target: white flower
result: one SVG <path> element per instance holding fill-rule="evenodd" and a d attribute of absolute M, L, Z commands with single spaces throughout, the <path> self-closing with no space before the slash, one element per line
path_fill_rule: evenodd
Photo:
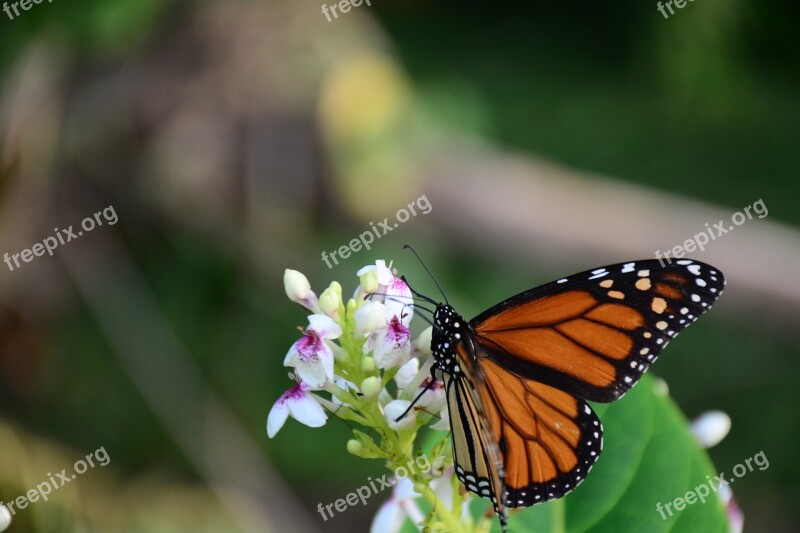
<path fill-rule="evenodd" d="M 324 341 L 337 338 L 342 334 L 341 327 L 328 316 L 320 314 L 309 315 L 309 326 L 306 330 L 304 336 L 292 345 L 285 358 L 284 365 L 296 368 L 301 381 L 315 387 L 322 387 L 326 382 L 334 380 L 334 357 L 331 347 Z"/>
<path fill-rule="evenodd" d="M 400 368 L 395 375 L 394 379 L 400 389 L 403 389 L 407 388 L 419 371 L 420 366 L 418 358 L 412 358 Z"/>
<path fill-rule="evenodd" d="M 369 533 L 396 533 L 401 530 L 407 518 L 416 526 L 422 522 L 425 518 L 416 501 L 422 496 L 415 491 L 413 482 L 407 478 L 400 478 L 393 489 L 391 497 L 383 504 L 374 518 Z M 449 505 L 453 498 L 453 486 L 451 481 L 455 470 L 452 466 L 446 470 L 442 476 L 435 479 L 431 482 L 431 487 L 441 502 Z M 466 521 L 469 514 L 469 502 L 465 501 L 462 506 L 461 519 Z"/>
<path fill-rule="evenodd" d="M 408 327 L 401 323 L 397 316 L 391 318 L 387 327 L 378 333 L 373 349 L 373 355 L 377 368 L 385 369 L 403 365 L 408 361 L 410 350 L 410 331 Z"/>
<path fill-rule="evenodd" d="M 383 302 L 386 307 L 386 319 L 389 320 L 396 315 L 404 325 L 408 326 L 413 316 L 413 298 L 409 286 L 400 278 L 396 277 L 386 265 L 384 260 L 379 260 L 373 265 L 369 265 L 362 268 L 357 273 L 361 278 L 361 289 L 364 293 L 373 294 Z"/>
<path fill-rule="evenodd" d="M 743 524 L 744 518 L 741 510 L 734 499 L 732 491 L 729 486 L 725 485 L 719 487 L 717 494 L 724 507 L 725 507 L 728 518 L 731 533 L 742 533 L 743 529 Z"/>
<path fill-rule="evenodd" d="M 423 521 L 425 517 L 415 500 L 422 495 L 414 491 L 412 482 L 407 478 L 399 479 L 393 489 L 392 495 L 381 507 L 371 523 L 370 533 L 395 533 L 400 531 L 407 517 L 416 525 Z"/>
<path fill-rule="evenodd" d="M 316 294 L 311 290 L 310 285 L 306 276 L 296 270 L 286 269 L 284 275 L 284 285 L 287 296 L 290 300 L 303 306 L 313 312 L 319 312 L 319 304 Z"/>
<path fill-rule="evenodd" d="M 411 404 L 411 401 L 399 399 L 391 401 L 384 406 L 384 415 L 387 421 L 389 428 L 393 430 L 404 430 L 413 428 L 416 422 L 416 411 L 412 409 L 400 419 L 395 421 L 397 419 L 407 411 Z"/>
<path fill-rule="evenodd" d="M 731 419 L 727 414 L 721 411 L 709 411 L 702 414 L 691 422 L 691 430 L 698 442 L 705 448 L 710 448 L 721 442 L 731 429 Z"/>
<path fill-rule="evenodd" d="M 395 316 L 399 317 L 405 326 L 409 325 L 413 316 L 414 307 L 412 294 L 410 289 L 406 282 L 399 278 L 393 277 L 392 282 L 388 284 L 383 292 L 385 295 L 384 302 L 387 308 L 388 320 Z"/>
<path fill-rule="evenodd" d="M 325 424 L 327 417 L 324 411 L 313 395 L 308 392 L 312 388 L 306 383 L 301 382 L 293 386 L 280 397 L 273 406 L 268 416 L 267 425 L 267 434 L 271 439 L 281 429 L 290 415 L 300 422 L 310 427 L 320 427 Z"/>
<path fill-rule="evenodd" d="M 360 277 L 372 271 L 376 271 L 378 284 L 384 286 L 388 285 L 393 281 L 394 277 L 390 269 L 386 265 L 385 260 L 377 260 L 375 264 L 366 266 L 357 271 L 357 275 Z"/>
<path fill-rule="evenodd" d="M 437 380 L 432 377 L 428 377 L 421 385 L 417 393 L 418 394 L 427 387 L 429 387 L 416 403 L 420 407 L 426 408 L 426 410 L 434 413 L 442 410 L 445 405 L 445 390 L 444 385 L 441 381 Z M 431 379 L 434 382 L 431 384 Z"/>
<path fill-rule="evenodd" d="M 10 526 L 12 519 L 11 515 L 8 508 L 4 505 L 0 505 L 0 531 L 4 531 Z"/>
<path fill-rule="evenodd" d="M 375 331 L 386 327 L 387 323 L 386 310 L 385 306 L 379 302 L 370 300 L 357 309 L 354 316 L 356 325 L 357 332 L 364 335 L 368 335 Z"/>

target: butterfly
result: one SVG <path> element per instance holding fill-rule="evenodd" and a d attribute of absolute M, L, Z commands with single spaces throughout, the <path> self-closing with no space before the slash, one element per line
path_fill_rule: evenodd
<path fill-rule="evenodd" d="M 629 261 L 572 275 L 513 296 L 467 321 L 447 301 L 443 304 L 413 291 L 415 295 L 435 305 L 432 322 L 432 376 L 444 383 L 451 431 L 456 476 L 468 491 L 491 500 L 505 532 L 508 509 L 526 507 L 562 497 L 582 483 L 602 451 L 604 427 L 587 402 L 613 402 L 626 395 L 675 336 L 708 310 L 722 293 L 726 279 L 716 268 L 698 261 L 684 259 L 665 265 L 656 260 Z"/>

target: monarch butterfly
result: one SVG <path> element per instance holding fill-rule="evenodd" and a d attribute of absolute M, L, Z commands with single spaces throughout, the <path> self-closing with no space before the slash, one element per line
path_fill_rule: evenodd
<path fill-rule="evenodd" d="M 445 299 L 444 305 L 413 291 L 415 295 L 435 305 L 431 346 L 433 356 L 432 375 L 445 384 L 457 478 L 470 492 L 491 500 L 504 532 L 507 528 L 507 509 L 530 506 L 564 496 L 583 481 L 602 451 L 603 426 L 586 401 L 607 402 L 618 400 L 635 385 L 673 337 L 708 310 L 726 285 L 722 273 L 706 263 L 685 259 L 665 266 L 656 260 L 632 261 L 603 267 L 566 277 L 511 297 L 466 322 Z"/>

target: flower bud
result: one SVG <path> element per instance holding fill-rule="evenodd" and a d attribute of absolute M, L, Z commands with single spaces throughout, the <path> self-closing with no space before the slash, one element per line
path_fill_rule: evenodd
<path fill-rule="evenodd" d="M 362 371 L 368 374 L 374 372 L 376 369 L 376 365 L 375 361 L 373 357 L 366 356 L 361 360 Z"/>
<path fill-rule="evenodd" d="M 417 339 L 413 341 L 413 348 L 415 353 L 426 354 L 431 354 L 432 327 L 428 327 L 420 333 Z"/>
<path fill-rule="evenodd" d="M 294 302 L 298 302 L 307 298 L 310 291 L 311 290 L 309 282 L 305 275 L 296 270 L 286 269 L 284 275 L 284 284 L 286 293 L 290 300 Z"/>
<path fill-rule="evenodd" d="M 321 310 L 327 315 L 334 318 L 338 315 L 339 308 L 342 304 L 341 295 L 341 288 L 337 291 L 333 284 L 339 285 L 335 281 L 320 295 L 319 300 Z"/>
<path fill-rule="evenodd" d="M 378 274 L 376 270 L 369 270 L 360 276 L 360 284 L 363 290 L 367 294 L 373 293 L 378 290 L 379 285 L 378 278 Z"/>
<path fill-rule="evenodd" d="M 315 313 L 319 312 L 319 303 L 316 294 L 311 290 L 310 285 L 306 276 L 296 270 L 286 269 L 284 275 L 284 285 L 286 294 L 290 300 L 303 306 Z"/>
<path fill-rule="evenodd" d="M 371 400 L 378 397 L 383 387 L 382 386 L 380 378 L 372 376 L 364 379 L 361 384 L 361 391 L 366 399 Z"/>
<path fill-rule="evenodd" d="M 731 419 L 725 412 L 719 411 L 710 411 L 702 414 L 691 423 L 691 430 L 698 442 L 705 448 L 710 448 L 722 441 L 729 432 L 731 428 Z"/>
<path fill-rule="evenodd" d="M 361 457 L 364 452 L 364 448 L 362 444 L 358 440 L 354 439 L 348 440 L 346 445 L 347 451 L 353 455 Z"/>

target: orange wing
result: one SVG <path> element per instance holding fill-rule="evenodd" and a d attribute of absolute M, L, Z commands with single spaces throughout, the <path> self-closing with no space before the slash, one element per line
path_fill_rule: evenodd
<path fill-rule="evenodd" d="M 707 310 L 723 291 L 724 279 L 721 273 L 701 262 L 684 260 L 663 267 L 655 259 L 614 265 L 571 276 L 518 295 L 486 311 L 469 322 L 475 336 L 474 352 L 477 358 L 489 358 L 516 375 L 545 383 L 586 400 L 608 402 L 620 398 L 639 380 L 670 340 Z"/>
<path fill-rule="evenodd" d="M 504 474 L 504 500 L 508 507 L 526 507 L 561 497 L 583 481 L 602 450 L 602 426 L 598 418 L 586 402 L 560 390 L 533 380 L 521 378 L 506 371 L 494 361 L 482 359 L 476 363 L 484 382 L 477 389 L 493 440 L 503 454 Z"/>

